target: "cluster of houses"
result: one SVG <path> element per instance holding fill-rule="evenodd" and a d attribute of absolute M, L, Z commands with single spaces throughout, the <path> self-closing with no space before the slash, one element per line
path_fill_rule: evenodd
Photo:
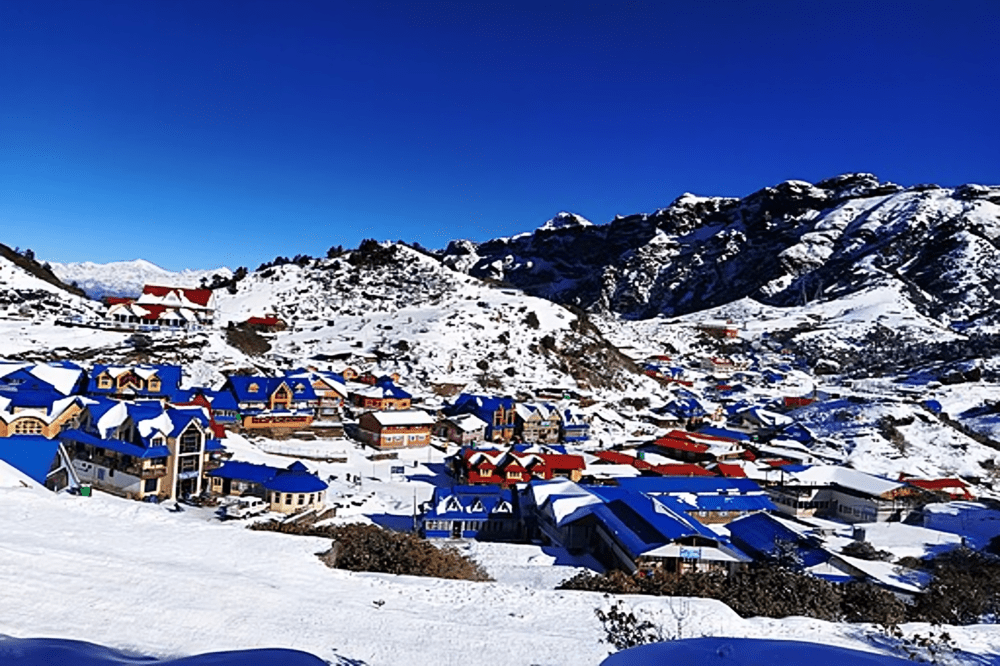
<path fill-rule="evenodd" d="M 378 451 L 430 446 L 458 448 L 446 461 L 451 484 L 438 487 L 422 513 L 419 529 L 427 537 L 554 543 L 575 553 L 587 553 L 606 567 L 629 571 L 736 571 L 756 559 L 774 558 L 781 549 L 793 548 L 802 568 L 834 580 L 866 578 L 903 594 L 919 593 L 919 575 L 851 557 L 829 543 L 854 525 L 911 523 L 926 503 L 974 497 L 961 479 L 880 478 L 818 459 L 811 451 L 812 433 L 782 412 L 809 404 L 816 397 L 790 396 L 765 408 L 739 399 L 735 386 L 719 384 L 714 388 L 726 397 L 709 408 L 690 387 L 684 370 L 664 356 L 648 360 L 645 373 L 673 386 L 669 403 L 638 415 L 666 433 L 600 450 L 579 446 L 590 439 L 590 423 L 566 391 L 538 392 L 534 402 L 496 395 L 460 393 L 451 401 L 431 407 L 401 387 L 399 375 L 378 375 L 345 365 L 337 372 L 301 367 L 276 376 L 231 375 L 220 388 L 184 386 L 180 366 L 96 364 L 88 371 L 72 363 L 0 363 L 0 461 L 53 490 L 94 487 L 138 500 L 237 495 L 261 497 L 272 511 L 289 514 L 325 508 L 329 486 L 299 461 L 283 468 L 230 460 L 224 445 L 227 430 L 270 437 L 350 437 Z M 161 326 L 195 329 L 215 322 L 212 291 L 147 286 L 137 300 L 111 299 L 107 318 L 122 327 Z M 700 369 L 716 381 L 738 378 L 748 363 L 714 355 L 704 360 Z M 712 322 L 699 328 L 707 336 L 724 340 L 739 334 L 733 322 Z M 247 324 L 275 331 L 280 322 L 263 319 Z M 779 382 L 781 375 L 763 373 L 762 381 Z"/>

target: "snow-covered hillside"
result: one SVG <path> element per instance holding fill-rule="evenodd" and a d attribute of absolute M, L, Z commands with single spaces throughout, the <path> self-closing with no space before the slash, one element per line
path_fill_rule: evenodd
<path fill-rule="evenodd" d="M 401 245 L 385 245 L 366 253 L 356 252 L 340 258 L 315 261 L 303 266 L 290 263 L 255 272 L 239 282 L 235 294 L 218 290 L 219 318 L 223 325 L 274 312 L 292 325 L 288 331 L 274 334 L 271 356 L 286 359 L 289 363 L 363 353 L 380 360 L 381 371 L 396 371 L 413 383 L 437 382 L 472 383 L 514 391 L 553 385 L 626 389 L 646 382 L 600 336 L 598 332 L 562 306 L 453 271 L 428 256 Z"/>
<path fill-rule="evenodd" d="M 204 270 L 186 269 L 179 272 L 169 271 L 143 259 L 100 264 L 89 262 L 78 262 L 66 263 L 50 262 L 51 270 L 64 282 L 75 283 L 87 293 L 91 298 L 98 299 L 106 295 L 134 297 L 140 294 L 144 285 L 149 284 L 190 287 L 198 287 L 204 279 L 210 284 L 215 276 L 226 279 L 232 276 L 232 271 L 225 267 Z"/>

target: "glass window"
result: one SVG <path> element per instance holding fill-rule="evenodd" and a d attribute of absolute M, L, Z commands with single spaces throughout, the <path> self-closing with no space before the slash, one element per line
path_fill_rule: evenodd
<path fill-rule="evenodd" d="M 42 434 L 43 428 L 42 422 L 36 419 L 20 419 L 15 422 L 13 430 L 15 434 L 22 434 L 35 435 Z"/>
<path fill-rule="evenodd" d="M 303 494 L 298 494 L 298 500 L 297 504 L 302 506 L 305 502 L 305 495 Z"/>
<path fill-rule="evenodd" d="M 285 496 L 285 502 L 283 502 L 287 505 L 291 505 L 293 501 L 293 495 L 290 493 L 286 493 Z"/>
<path fill-rule="evenodd" d="M 154 478 L 145 480 L 143 490 L 147 493 L 153 493 L 157 492 L 158 488 L 158 479 Z"/>

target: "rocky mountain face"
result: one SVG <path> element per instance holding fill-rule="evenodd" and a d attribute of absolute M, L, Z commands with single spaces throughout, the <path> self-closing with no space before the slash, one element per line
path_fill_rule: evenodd
<path fill-rule="evenodd" d="M 815 183 L 788 181 L 741 198 L 700 197 L 686 194 L 657 212 L 620 217 L 605 225 L 566 224 L 571 218 L 564 213 L 532 233 L 475 244 L 466 240 L 450 243 L 441 261 L 458 270 L 518 287 L 531 294 L 585 309 L 636 319 L 692 313 L 748 297 L 768 305 L 785 306 L 832 299 L 886 282 L 905 292 L 922 314 L 942 320 L 971 320 L 992 315 L 1000 290 L 1000 187 L 967 185 L 952 189 L 927 184 L 905 188 L 866 174 L 848 174 Z"/>

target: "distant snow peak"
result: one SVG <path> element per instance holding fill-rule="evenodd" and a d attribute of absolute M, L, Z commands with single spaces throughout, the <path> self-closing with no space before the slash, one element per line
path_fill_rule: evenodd
<path fill-rule="evenodd" d="M 591 227 L 595 225 L 592 222 L 577 214 L 564 211 L 561 211 L 552 218 L 539 227 L 537 231 L 548 231 L 562 229 Z"/>
<path fill-rule="evenodd" d="M 232 271 L 228 268 L 223 267 L 205 270 L 187 269 L 177 272 L 164 269 L 144 259 L 101 264 L 90 262 L 50 263 L 53 272 L 63 281 L 69 283 L 75 282 L 92 298 L 100 298 L 104 296 L 117 296 L 134 297 L 140 294 L 145 284 L 157 284 L 189 288 L 198 288 L 204 278 L 210 283 L 215 275 L 225 278 L 231 277 Z"/>

